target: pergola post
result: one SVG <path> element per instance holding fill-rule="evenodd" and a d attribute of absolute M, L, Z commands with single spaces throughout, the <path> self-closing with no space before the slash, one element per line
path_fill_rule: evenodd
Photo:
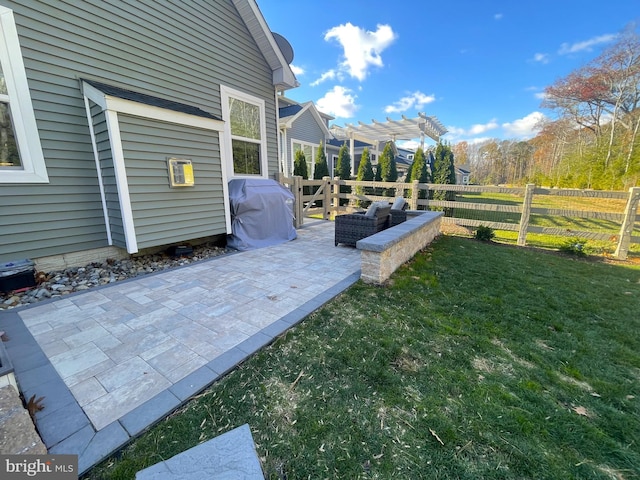
<path fill-rule="evenodd" d="M 354 177 L 358 174 L 355 171 L 355 141 L 352 134 L 351 136 L 350 134 L 350 152 L 351 172 L 351 176 Z"/>

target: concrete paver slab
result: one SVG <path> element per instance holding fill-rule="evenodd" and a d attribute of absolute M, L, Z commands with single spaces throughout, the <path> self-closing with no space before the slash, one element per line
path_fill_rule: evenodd
<path fill-rule="evenodd" d="M 238 479 L 253 480 L 264 480 L 262 469 L 256 453 L 252 436 L 248 424 L 238 427 L 162 462 L 136 473 L 136 480 L 169 480 L 173 479 L 190 480 L 200 480 L 206 478 L 210 478 L 234 480 Z"/>
<path fill-rule="evenodd" d="M 356 249 L 334 246 L 332 222 L 317 221 L 298 229 L 298 239 L 275 246 L 236 253 L 46 301 L 34 305 L 0 313 L 0 329 L 6 331 L 10 339 L 5 345 L 13 359 L 19 385 L 30 393 L 45 397 L 45 410 L 39 413 L 47 447 L 54 453 L 79 454 L 81 471 L 87 469 L 180 405 L 349 286 L 359 279 L 360 255 Z M 61 433 L 56 433 L 65 412 L 73 419 Z"/>

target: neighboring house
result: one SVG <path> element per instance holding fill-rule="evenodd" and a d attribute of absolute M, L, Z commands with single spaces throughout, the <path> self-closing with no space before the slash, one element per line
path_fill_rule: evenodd
<path fill-rule="evenodd" d="M 351 173 L 352 177 L 356 177 L 362 155 L 365 148 L 369 148 L 369 155 L 372 165 L 377 165 L 377 160 L 378 154 L 384 147 L 384 143 L 381 144 L 380 151 L 378 153 L 374 145 L 357 140 L 354 140 L 354 152 L 352 160 L 353 168 Z M 343 144 L 346 144 L 347 148 L 350 149 L 350 144 L 349 140 L 341 140 L 333 138 L 327 145 L 327 159 L 330 172 L 334 172 L 337 164 L 339 151 Z"/>
<path fill-rule="evenodd" d="M 414 159 L 415 152 L 416 151 L 400 147 L 395 147 L 395 155 L 396 166 L 398 173 L 398 181 L 405 181 L 408 177 L 408 175 L 412 167 Z"/>
<path fill-rule="evenodd" d="M 456 180 L 456 184 L 461 185 L 469 185 L 470 183 L 470 177 L 471 173 L 467 168 L 459 167 L 455 167 Z"/>
<path fill-rule="evenodd" d="M 298 103 L 281 95 L 278 96 L 279 118 L 280 149 L 281 157 L 281 170 L 287 177 L 293 174 L 293 168 L 296 152 L 300 150 L 304 152 L 309 178 L 313 178 L 313 171 L 318 148 L 321 143 L 326 146 L 328 141 L 333 138 L 328 126 L 333 117 L 318 111 L 313 102 Z"/>
<path fill-rule="evenodd" d="M 0 263 L 29 257 L 50 266 L 136 253 L 142 250 L 231 233 L 227 181 L 238 176 L 272 178 L 278 170 L 278 115 L 276 101 L 278 93 L 297 86 L 296 78 L 254 0 L 223 0 L 143 2 L 86 0 L 77 2 L 0 0 L 0 138 L 6 139 L 0 147 Z"/>

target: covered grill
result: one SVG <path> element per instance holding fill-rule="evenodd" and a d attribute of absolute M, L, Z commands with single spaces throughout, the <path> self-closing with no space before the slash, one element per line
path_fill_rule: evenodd
<path fill-rule="evenodd" d="M 227 237 L 227 246 L 241 251 L 254 249 L 281 243 L 295 239 L 297 235 L 293 223 L 293 208 L 294 196 L 290 191 L 274 180 L 268 179 L 234 179 L 229 182 L 229 192 L 232 228 L 232 234 Z"/>

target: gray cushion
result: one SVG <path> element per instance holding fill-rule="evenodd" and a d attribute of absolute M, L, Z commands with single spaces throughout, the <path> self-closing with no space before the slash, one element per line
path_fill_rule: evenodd
<path fill-rule="evenodd" d="M 378 204 L 377 202 L 373 202 L 368 208 L 365 214 L 366 217 L 370 217 L 371 218 L 375 217 L 376 212 L 378 208 Z"/>
<path fill-rule="evenodd" d="M 399 197 L 396 198 L 391 208 L 393 210 L 401 210 L 404 208 L 405 204 L 406 203 L 404 198 L 399 196 Z"/>

